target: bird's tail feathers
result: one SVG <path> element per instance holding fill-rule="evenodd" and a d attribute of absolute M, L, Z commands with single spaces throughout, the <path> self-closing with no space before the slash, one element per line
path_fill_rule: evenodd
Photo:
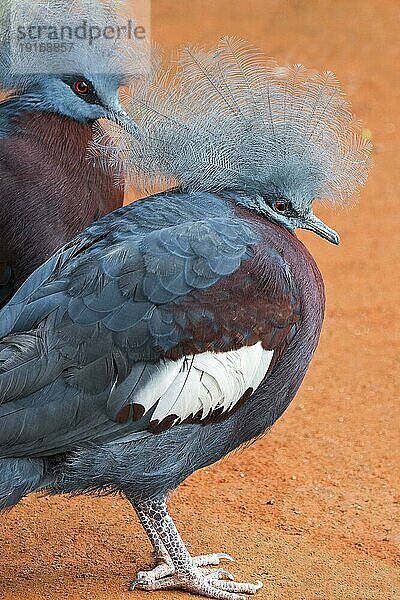
<path fill-rule="evenodd" d="M 16 458 L 0 458 L 0 510 L 10 509 L 20 501 L 27 494 L 41 489 L 46 485 L 45 480 L 45 476 L 46 468 L 44 459 Z"/>

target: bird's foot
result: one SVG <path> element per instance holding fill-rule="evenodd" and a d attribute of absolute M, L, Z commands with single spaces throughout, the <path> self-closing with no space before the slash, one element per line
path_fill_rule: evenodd
<path fill-rule="evenodd" d="M 194 567 L 187 571 L 156 579 L 151 582 L 146 583 L 139 581 L 134 585 L 145 591 L 152 591 L 178 589 L 217 600 L 244 600 L 247 598 L 241 594 L 254 595 L 262 586 L 262 582 L 257 582 L 256 584 L 246 583 L 239 583 L 232 581 L 226 581 L 225 578 L 231 579 L 231 575 L 222 569 L 204 569 Z"/>
<path fill-rule="evenodd" d="M 160 579 L 175 575 L 175 569 L 171 560 L 168 554 L 160 554 L 155 557 L 157 563 L 155 567 L 148 571 L 139 571 L 136 576 L 130 587 L 131 591 L 138 586 L 148 586 Z M 222 560 L 234 561 L 234 559 L 229 554 L 221 553 L 215 553 L 213 554 L 197 556 L 192 558 L 192 566 L 197 568 L 204 575 L 209 575 L 216 573 L 224 574 L 227 579 L 233 579 L 233 577 L 229 572 L 222 569 L 216 570 L 201 567 L 218 566 Z"/>
<path fill-rule="evenodd" d="M 192 558 L 181 539 L 173 521 L 168 513 L 165 499 L 152 499 L 134 505 L 154 547 L 159 564 L 150 572 L 140 572 L 130 588 L 132 590 L 138 587 L 143 590 L 150 591 L 178 589 L 217 600 L 245 600 L 246 596 L 241 594 L 255 594 L 262 586 L 261 581 L 255 584 L 235 582 L 233 575 L 221 568 L 213 569 L 208 566 L 218 566 L 222 559 L 232 560 L 231 556 L 224 554 L 213 554 Z"/>

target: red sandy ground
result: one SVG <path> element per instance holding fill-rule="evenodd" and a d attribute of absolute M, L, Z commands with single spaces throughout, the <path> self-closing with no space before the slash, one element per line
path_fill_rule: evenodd
<path fill-rule="evenodd" d="M 160 44 L 171 48 L 186 41 L 211 45 L 226 33 L 249 39 L 282 62 L 299 62 L 318 69 L 333 69 L 351 98 L 355 112 L 373 134 L 375 166 L 357 207 L 350 211 L 319 211 L 342 235 L 342 244 L 338 249 L 310 234 L 301 236 L 314 254 L 323 273 L 327 289 L 326 323 L 319 349 L 299 395 L 271 433 L 251 447 L 190 478 L 172 498 L 172 512 L 192 553 L 222 550 L 235 555 L 234 573 L 242 580 L 262 579 L 265 585 L 258 598 L 274 600 L 400 600 L 399 567 L 399 404 L 396 398 L 396 327 L 399 299 L 395 289 L 394 268 L 400 262 L 395 243 L 399 226 L 397 193 L 400 168 L 396 131 L 399 107 L 399 30 L 400 6 L 398 1 L 326 0 L 235 0 L 153 0 L 153 36 Z M 150 547 L 127 502 L 121 498 L 28 498 L 0 521 L 0 597 L 9 600 L 25 599 L 146 600 L 153 598 L 185 600 L 191 597 L 181 592 L 159 593 L 127 592 L 128 583 L 137 569 L 151 565 Z"/>

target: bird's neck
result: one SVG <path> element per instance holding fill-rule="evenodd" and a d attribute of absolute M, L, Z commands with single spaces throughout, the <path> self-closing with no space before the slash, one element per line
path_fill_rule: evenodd
<path fill-rule="evenodd" d="M 58 179 L 64 183 L 64 192 L 71 208 L 78 202 L 78 214 L 91 214 L 94 206 L 98 207 L 97 218 L 122 204 L 123 191 L 115 182 L 115 175 L 110 168 L 100 166 L 99 161 L 89 158 L 89 146 L 93 139 L 93 130 L 91 125 L 82 123 L 59 115 L 35 111 L 18 114 L 12 119 L 17 131 L 9 140 L 13 147 L 24 147 L 35 165 L 42 164 L 45 170 L 43 174 L 48 173 L 47 182 Z"/>
<path fill-rule="evenodd" d="M 32 100 L 28 95 L 17 95 L 15 96 L 7 97 L 0 102 L 0 139 L 18 133 L 18 124 L 17 126 L 18 119 L 23 118 L 24 115 L 36 112 L 37 108 L 37 103 Z"/>
<path fill-rule="evenodd" d="M 34 111 L 17 113 L 12 117 L 11 122 L 14 127 L 15 135 L 29 137 L 34 141 L 36 145 L 45 147 L 47 152 L 58 155 L 60 159 L 67 154 L 76 157 L 77 160 L 83 160 L 87 154 L 87 148 L 93 138 L 93 128 L 88 124 L 84 124 L 68 118 L 55 114 Z"/>
<path fill-rule="evenodd" d="M 54 251 L 98 218 L 121 206 L 123 201 L 123 188 L 116 185 L 115 176 L 111 169 L 104 168 L 88 157 L 88 148 L 94 132 L 90 126 L 60 116 L 35 111 L 31 112 L 15 112 L 12 118 L 13 132 L 0 138 L 0 179 L 3 193 L 9 201 L 0 208 L 0 219 L 3 231 L 7 231 L 9 239 L 7 243 L 9 247 L 18 240 L 19 247 L 27 249 L 23 255 L 36 257 L 36 263 L 30 261 L 34 268 L 49 257 Z M 10 253 L 6 262 L 14 265 L 15 259 Z M 21 222 L 31 223 L 31 227 L 22 227 Z M 20 267 L 21 274 L 26 272 Z M 19 220 L 14 218 L 19 214 Z"/>
<path fill-rule="evenodd" d="M 36 103 L 29 103 L 29 96 L 24 95 L 9 98 L 0 103 L 0 138 L 15 135 L 31 136 L 39 142 L 46 144 L 50 148 L 56 151 L 65 149 L 65 139 L 80 141 L 75 150 L 87 148 L 87 144 L 92 140 L 93 134 L 92 124 L 82 123 L 58 114 L 44 111 L 39 109 Z"/>

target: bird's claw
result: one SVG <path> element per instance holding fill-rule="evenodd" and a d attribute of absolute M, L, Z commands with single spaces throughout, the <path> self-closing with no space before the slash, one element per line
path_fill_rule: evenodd
<path fill-rule="evenodd" d="M 227 560 L 233 562 L 234 562 L 235 559 L 229 554 L 225 553 L 217 553 L 216 556 L 218 556 L 220 560 Z"/>
<path fill-rule="evenodd" d="M 223 579 L 225 579 L 233 581 L 236 578 L 230 572 L 224 569 L 218 569 L 213 571 L 214 573 L 218 573 L 219 576 Z"/>
<path fill-rule="evenodd" d="M 137 577 L 130 583 L 129 590 L 130 591 L 134 591 L 136 589 L 137 585 L 140 585 L 141 583 L 140 579 Z"/>

